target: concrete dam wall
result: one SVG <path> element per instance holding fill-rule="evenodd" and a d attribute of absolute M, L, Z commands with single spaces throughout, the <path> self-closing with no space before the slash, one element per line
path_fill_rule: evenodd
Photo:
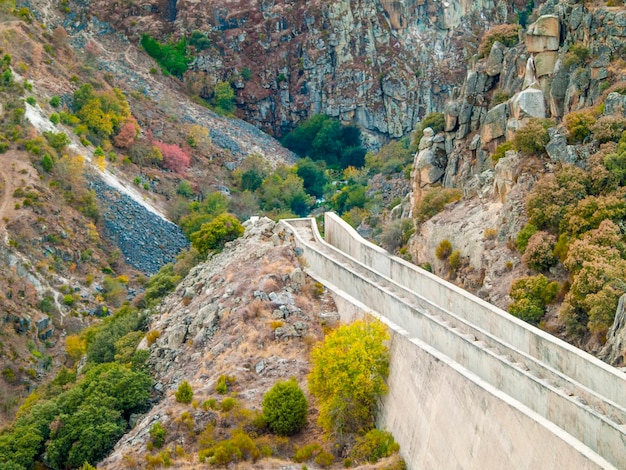
<path fill-rule="evenodd" d="M 292 219 L 283 222 L 307 261 L 309 273 L 333 291 L 340 312 L 345 319 L 368 312 L 378 315 L 389 327 L 392 334 L 389 391 L 380 404 L 379 425 L 392 432 L 400 445 L 402 454 L 410 469 L 453 468 L 626 468 L 626 375 L 591 356 L 519 320 L 505 312 L 415 266 L 393 256 L 364 240 L 349 226 L 334 214 L 327 214 L 325 224 L 326 242 L 321 239 L 313 219 Z"/>

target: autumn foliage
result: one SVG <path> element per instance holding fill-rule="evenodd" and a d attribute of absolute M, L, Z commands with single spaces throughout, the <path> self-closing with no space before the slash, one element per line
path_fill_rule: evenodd
<path fill-rule="evenodd" d="M 167 169 L 183 175 L 190 164 L 190 155 L 186 150 L 175 144 L 168 144 L 155 140 L 154 139 L 153 145 L 157 147 L 163 156 L 163 161 L 162 166 Z"/>
<path fill-rule="evenodd" d="M 386 327 L 381 321 L 368 321 L 358 320 L 349 325 L 342 326 L 327 335 L 323 343 L 316 346 L 312 352 L 312 370 L 308 377 L 310 393 L 318 400 L 319 415 L 318 423 L 329 435 L 340 436 L 345 434 L 366 431 L 373 427 L 375 406 L 378 398 L 387 392 L 385 381 L 389 366 L 389 351 L 384 342 L 390 338 Z"/>
<path fill-rule="evenodd" d="M 137 123 L 135 119 L 131 118 L 122 125 L 117 135 L 113 139 L 115 146 L 119 148 L 126 149 L 130 147 L 134 142 L 137 136 L 139 128 Z"/>

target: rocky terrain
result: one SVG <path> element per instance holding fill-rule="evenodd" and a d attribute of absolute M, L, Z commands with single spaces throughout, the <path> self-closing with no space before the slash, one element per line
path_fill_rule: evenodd
<path fill-rule="evenodd" d="M 440 109 L 452 97 L 465 76 L 467 58 L 476 51 L 478 35 L 492 24 L 515 21 L 519 14 L 526 14 L 526 2 L 481 1 L 477 2 L 420 0 L 398 3 L 385 1 L 367 2 L 345 0 L 338 2 L 307 2 L 296 0 L 285 3 L 247 2 L 140 1 L 128 6 L 92 0 L 77 5 L 88 5 L 91 13 L 135 40 L 145 33 L 164 38 L 171 34 L 175 37 L 197 30 L 208 34 L 212 47 L 199 53 L 184 80 L 187 85 L 200 90 L 200 96 L 210 98 L 214 85 L 221 80 L 231 80 L 236 90 L 239 116 L 274 135 L 282 136 L 303 119 L 315 113 L 324 113 L 359 125 L 368 132 L 371 146 L 377 146 L 391 137 L 397 138 L 406 134 L 429 112 Z"/>
<path fill-rule="evenodd" d="M 187 458 L 173 461 L 174 468 L 200 468 L 197 459 L 198 439 L 191 435 L 198 434 L 213 420 L 224 434 L 237 426 L 236 418 L 208 409 L 177 403 L 173 393 L 184 379 L 192 386 L 195 400 L 202 403 L 213 398 L 221 401 L 225 396 L 235 396 L 239 407 L 260 412 L 263 395 L 277 381 L 295 377 L 305 391 L 310 349 L 323 335 L 323 329 L 337 324 L 338 316 L 333 301 L 321 286 L 317 285 L 305 274 L 289 241 L 274 222 L 266 218 L 247 220 L 245 236 L 228 244 L 224 251 L 195 267 L 173 293 L 164 300 L 151 317 L 150 334 L 157 339 L 149 347 L 146 339 L 138 346 L 150 350 L 149 364 L 156 381 L 155 388 L 162 398 L 148 413 L 140 417 L 133 428 L 116 446 L 111 455 L 100 464 L 99 468 L 118 468 L 126 462 L 143 462 L 151 426 L 158 421 L 168 430 L 165 446 L 181 445 Z M 315 425 L 316 411 L 312 406 L 306 428 L 294 438 L 293 445 L 302 445 L 321 439 L 321 430 Z M 285 449 L 286 454 L 252 463 L 240 463 L 238 468 L 292 468 L 280 458 L 291 459 L 290 449 Z M 179 415 L 185 411 L 191 414 L 194 433 L 188 435 L 181 430 Z M 215 392 L 219 377 L 226 375 L 233 378 L 227 395 Z"/>

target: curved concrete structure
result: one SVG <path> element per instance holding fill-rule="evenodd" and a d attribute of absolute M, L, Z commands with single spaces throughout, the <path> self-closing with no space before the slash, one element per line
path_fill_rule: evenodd
<path fill-rule="evenodd" d="M 505 312 L 362 239 L 352 228 L 335 215 L 328 213 L 325 219 L 326 242 L 320 238 L 314 219 L 290 219 L 281 223 L 294 234 L 294 243 L 303 250 L 309 273 L 332 291 L 343 318 L 372 311 L 388 324 L 392 332 L 389 393 L 382 402 L 379 424 L 393 433 L 410 468 L 626 468 L 626 375 L 591 356 L 519 320 Z"/>

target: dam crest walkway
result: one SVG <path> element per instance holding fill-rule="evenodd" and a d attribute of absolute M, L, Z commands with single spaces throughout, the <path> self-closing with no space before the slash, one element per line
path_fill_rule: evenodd
<path fill-rule="evenodd" d="M 371 312 L 387 323 L 392 331 L 389 394 L 382 400 L 379 424 L 393 433 L 410 468 L 626 468 L 626 375 L 592 356 L 526 323 L 449 283 L 367 242 L 334 213 L 325 215 L 325 240 L 320 236 L 314 219 L 288 219 L 281 222 L 306 260 L 308 273 L 334 293 L 342 317 Z"/>

